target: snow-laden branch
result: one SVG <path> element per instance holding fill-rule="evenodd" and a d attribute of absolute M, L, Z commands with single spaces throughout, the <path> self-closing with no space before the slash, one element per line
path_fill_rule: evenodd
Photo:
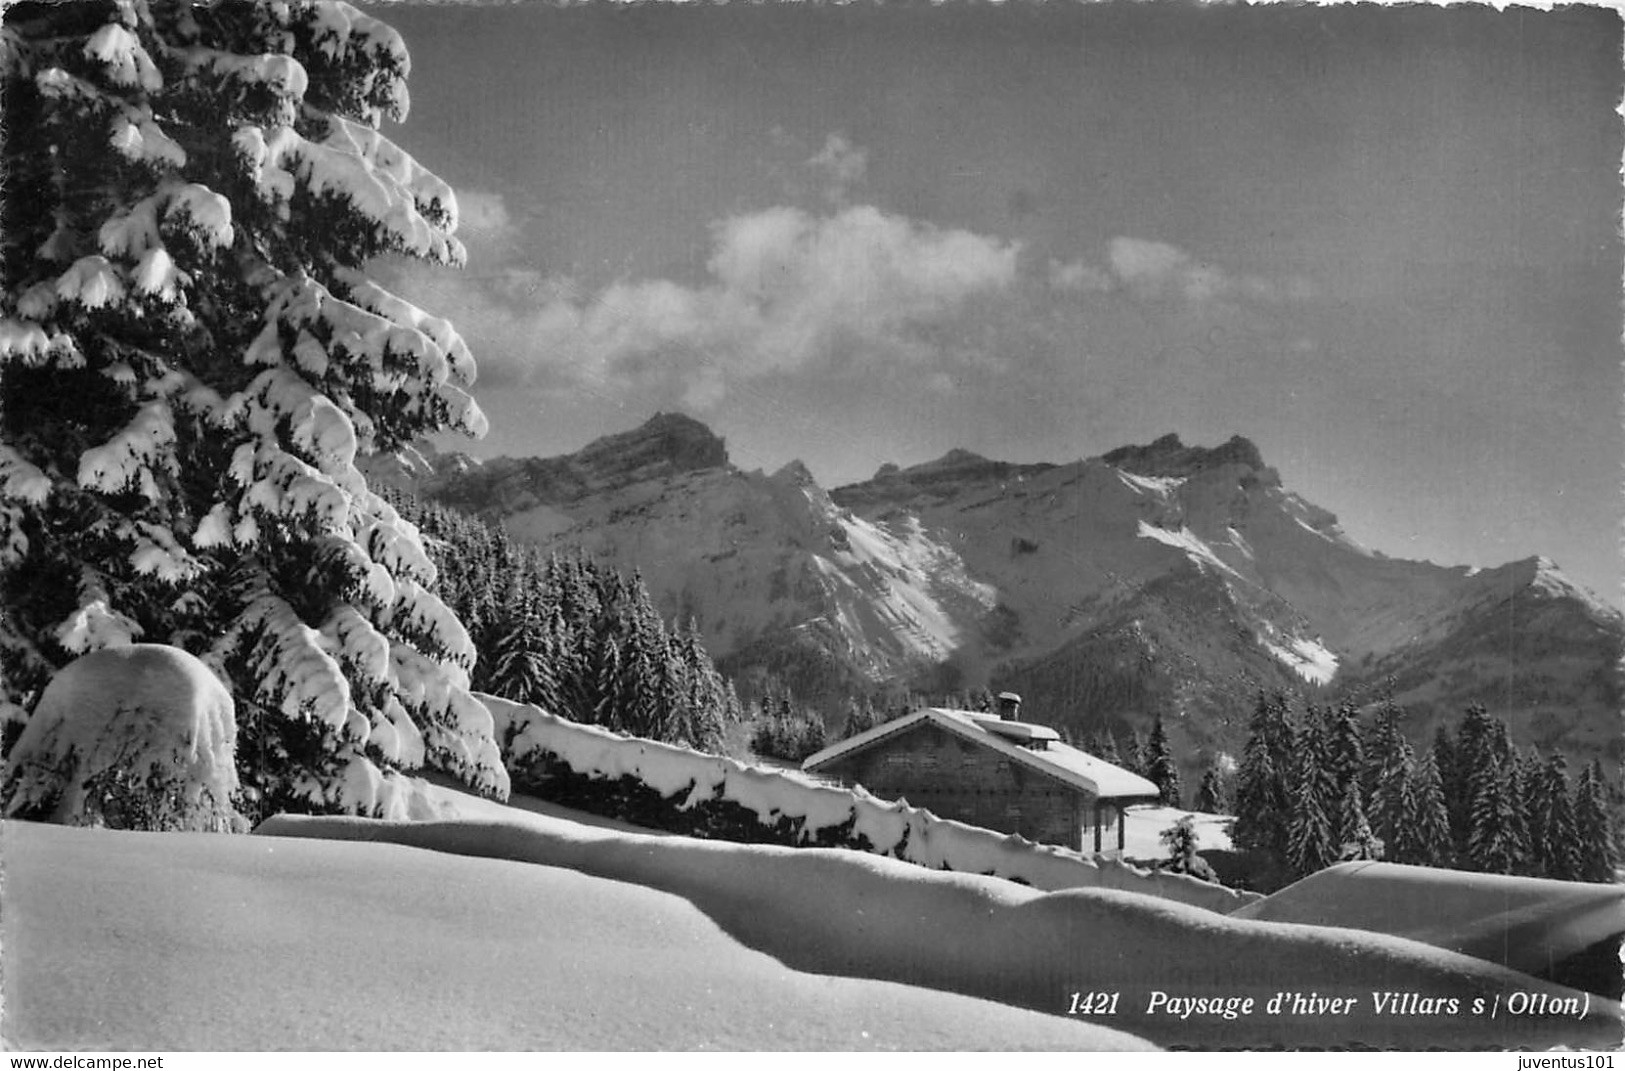
<path fill-rule="evenodd" d="M 326 643 L 328 650 L 351 667 L 367 681 L 373 683 L 384 683 L 388 681 L 391 666 L 390 655 L 391 645 L 389 639 L 377 630 L 370 621 L 352 606 L 345 604 L 336 608 L 319 630 Z"/>
<path fill-rule="evenodd" d="M 473 386 L 477 375 L 474 360 L 463 339 L 448 320 L 432 315 L 394 294 L 355 269 L 341 268 L 335 273 L 338 280 L 348 289 L 351 300 L 357 306 L 389 321 L 421 332 L 441 350 L 447 360 L 452 379 L 463 386 Z"/>
<path fill-rule="evenodd" d="M 328 653 L 322 634 L 303 623 L 287 602 L 265 589 L 249 601 L 239 619 L 243 629 L 260 634 L 254 652 L 258 701 L 277 708 L 290 718 L 310 718 L 337 731 L 360 728 L 360 739 L 365 741 L 367 722 L 354 710 L 349 682 L 337 661 Z"/>
<path fill-rule="evenodd" d="M 28 461 L 10 445 L 0 441 L 0 497 L 7 498 L 34 505 L 42 505 L 50 495 L 52 482 L 44 472 Z"/>
<path fill-rule="evenodd" d="M 229 472 L 232 479 L 245 490 L 240 501 L 244 506 L 273 518 L 309 518 L 316 532 L 330 532 L 343 530 L 349 509 L 349 494 L 331 476 L 271 443 L 245 442 L 235 450 Z M 240 522 L 234 534 L 238 543 L 253 543 L 253 539 Z"/>
<path fill-rule="evenodd" d="M 126 107 L 113 120 L 109 143 L 121 155 L 132 162 L 166 166 L 178 170 L 186 165 L 188 157 L 184 150 L 157 125 L 148 106 Z"/>
<path fill-rule="evenodd" d="M 372 508 L 372 519 L 366 521 L 357 533 L 357 540 L 372 560 L 381 564 L 395 577 L 412 580 L 424 586 L 432 585 L 437 578 L 437 570 L 424 548 L 421 535 L 411 523 L 399 517 L 391 507 L 379 500 L 384 509 Z"/>
<path fill-rule="evenodd" d="M 262 200 L 284 214 L 299 183 L 316 195 L 329 194 L 345 198 L 356 211 L 394 240 L 402 251 L 437 263 L 462 264 L 465 254 L 462 245 L 450 233 L 456 222 L 455 200 L 449 187 L 378 133 L 338 117 L 329 117 L 331 129 L 321 141 L 308 140 L 288 125 L 267 129 L 257 125 L 243 125 L 231 140 Z M 444 220 L 443 227 L 430 220 L 431 215 Z"/>
<path fill-rule="evenodd" d="M 94 33 L 84 45 L 83 54 L 100 62 L 109 80 L 118 86 L 155 92 L 162 88 L 163 80 L 158 70 L 137 37 L 122 25 L 109 23 Z"/>
<path fill-rule="evenodd" d="M 77 479 L 79 487 L 108 494 L 116 494 L 133 487 L 150 502 L 156 502 L 161 495 L 152 472 L 156 467 L 173 474 L 176 463 L 170 448 L 176 439 L 172 409 L 166 401 L 154 400 L 144 404 L 129 424 L 105 444 L 85 451 L 81 456 Z"/>
<path fill-rule="evenodd" d="M 193 580 L 205 571 L 204 563 L 191 555 L 182 547 L 169 529 L 143 521 L 120 527 L 119 535 L 134 545 L 128 557 L 137 574 L 153 576 L 169 584 L 179 585 Z"/>
<path fill-rule="evenodd" d="M 59 368 L 83 367 L 83 358 L 70 336 L 55 331 L 47 332 L 40 324 L 27 320 L 4 318 L 0 320 L 0 366 L 16 358 L 26 367 L 39 367 L 55 357 Z"/>
<path fill-rule="evenodd" d="M 404 122 L 409 111 L 410 101 L 405 80 L 410 71 L 410 58 L 403 38 L 394 28 L 362 12 L 342 0 L 335 0 L 308 8 L 314 44 L 323 55 L 335 62 L 357 59 L 371 60 L 370 67 L 359 89 L 362 100 L 378 102 L 367 106 L 366 119 L 375 126 L 384 114 L 396 122 Z"/>
<path fill-rule="evenodd" d="M 96 595 L 87 599 L 56 628 L 55 637 L 64 649 L 77 654 L 104 648 L 130 645 L 144 633 L 138 622 L 112 608 L 104 595 Z"/>
<path fill-rule="evenodd" d="M 469 692 L 466 670 L 435 661 L 405 643 L 392 644 L 391 661 L 397 696 L 422 729 L 427 753 L 438 765 L 480 791 L 506 799 L 509 789 L 509 778 L 493 736 L 492 715 L 486 704 Z"/>
<path fill-rule="evenodd" d="M 200 46 L 184 48 L 181 54 L 186 67 L 193 72 L 207 70 L 247 85 L 265 88 L 286 99 L 300 101 L 308 88 L 308 75 L 303 65 L 293 56 L 282 54 L 241 55 Z"/>

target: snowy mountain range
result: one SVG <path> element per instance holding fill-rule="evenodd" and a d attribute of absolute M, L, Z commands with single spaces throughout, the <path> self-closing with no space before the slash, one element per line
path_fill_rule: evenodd
<path fill-rule="evenodd" d="M 798 461 L 770 474 L 734 467 L 722 439 L 686 415 L 660 414 L 636 430 L 603 438 L 566 457 L 486 461 L 428 451 L 420 465 L 375 464 L 371 476 L 500 523 L 518 540 L 589 552 L 641 576 L 667 614 L 696 619 L 718 663 L 748 694 L 771 678 L 838 714 L 840 695 L 902 685 L 937 691 L 990 684 L 1023 692 L 1029 717 L 1087 735 L 1104 727 L 1121 735 L 1163 713 L 1177 748 L 1194 762 L 1218 751 L 1238 754 L 1258 690 L 1307 691 L 1315 701 L 1371 701 L 1390 680 L 1416 740 L 1476 701 L 1508 720 L 1520 742 L 1619 761 L 1620 662 L 1625 630 L 1620 613 L 1570 582 L 1542 557 L 1481 570 L 1388 558 L 1347 538 L 1333 515 L 1287 490 L 1254 444 L 1239 436 L 1213 449 L 1185 445 L 1174 435 L 1068 464 L 1012 464 L 959 450 L 910 469 L 887 464 L 866 482 L 825 491 Z"/>

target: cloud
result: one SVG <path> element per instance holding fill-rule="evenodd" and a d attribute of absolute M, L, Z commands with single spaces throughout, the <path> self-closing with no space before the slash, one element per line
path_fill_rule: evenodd
<path fill-rule="evenodd" d="M 1050 260 L 1048 278 L 1051 288 L 1058 291 L 1080 293 L 1099 293 L 1109 291 L 1113 284 L 1111 274 L 1080 259 L 1072 262 Z"/>
<path fill-rule="evenodd" d="M 854 145 L 841 133 L 832 133 L 827 138 L 823 148 L 806 162 L 808 166 L 824 175 L 828 183 L 824 191 L 827 198 L 837 204 L 845 204 L 850 188 L 864 179 L 867 168 L 867 151 Z"/>
<path fill-rule="evenodd" d="M 1113 277 L 1130 292 L 1142 297 L 1179 297 L 1193 304 L 1220 302 L 1260 302 L 1265 303 L 1300 302 L 1310 299 L 1314 293 L 1312 283 L 1300 277 L 1273 279 L 1255 275 L 1233 275 L 1212 264 L 1197 260 L 1184 250 L 1164 242 L 1121 236 L 1112 239 L 1108 244 L 1107 267 Z"/>
<path fill-rule="evenodd" d="M 500 193 L 465 189 L 457 194 L 459 224 L 458 233 L 465 241 L 472 236 L 499 236 L 508 232 L 512 223 L 504 198 Z"/>
<path fill-rule="evenodd" d="M 1185 271 L 1191 265 L 1191 258 L 1183 251 L 1165 243 L 1126 237 L 1112 238 L 1108 248 L 1108 261 L 1110 269 L 1119 280 L 1129 285 L 1159 288 L 1175 276 Z"/>
<path fill-rule="evenodd" d="M 400 269 L 403 290 L 460 326 L 475 352 L 487 382 L 522 382 L 541 389 L 653 390 L 702 409 L 717 404 L 741 383 L 774 374 L 841 374 L 870 365 L 924 367 L 947 352 L 933 332 L 982 297 L 1007 291 L 1016 281 L 1020 245 L 962 230 L 937 228 L 867 206 L 852 206 L 827 216 L 783 206 L 731 217 L 713 224 L 705 278 L 695 286 L 664 279 L 620 280 L 589 293 L 566 278 L 547 278 L 517 268 L 486 270 L 476 278 L 409 265 Z"/>

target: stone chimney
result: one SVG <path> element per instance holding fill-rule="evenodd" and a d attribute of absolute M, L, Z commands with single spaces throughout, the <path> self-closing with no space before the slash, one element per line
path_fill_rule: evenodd
<path fill-rule="evenodd" d="M 1000 693 L 997 697 L 995 711 L 1002 720 L 1020 721 L 1021 696 L 1016 693 L 1007 691 Z"/>

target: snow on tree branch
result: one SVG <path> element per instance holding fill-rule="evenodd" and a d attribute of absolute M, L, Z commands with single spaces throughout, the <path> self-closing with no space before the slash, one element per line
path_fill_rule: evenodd
<path fill-rule="evenodd" d="M 410 57 L 398 32 L 343 2 L 184 4 L 113 0 L 95 5 L 15 5 L 0 14 L 0 65 L 9 134 L 0 147 L 10 195 L 0 203 L 0 405 L 19 415 L 0 451 L 0 579 L 14 595 L 0 639 L 0 704 L 30 696 L 73 653 L 144 638 L 207 652 L 232 682 L 255 763 L 243 765 L 244 790 L 259 806 L 399 812 L 406 793 L 393 770 L 431 762 L 487 793 L 508 791 L 488 712 L 467 690 L 475 653 L 466 628 L 429 588 L 437 576 L 416 529 L 367 488 L 356 458 L 450 428 L 483 435 L 486 420 L 471 395 L 475 362 L 455 328 L 373 283 L 366 266 L 388 252 L 459 265 L 456 199 L 450 187 L 377 130 L 383 117 L 405 118 Z"/>
<path fill-rule="evenodd" d="M 77 480 L 81 488 L 115 494 L 132 487 L 151 502 L 158 499 L 159 491 L 153 476 L 154 466 L 173 471 L 175 462 L 167 450 L 176 439 L 172 410 L 166 402 L 155 400 L 143 406 L 132 421 L 107 442 L 81 454 Z"/>
<path fill-rule="evenodd" d="M 84 603 L 60 624 L 56 632 L 56 639 L 66 650 L 76 653 L 83 653 L 108 647 L 127 646 L 144 633 L 139 624 L 126 615 L 112 609 L 104 597 L 95 597 Z"/>
<path fill-rule="evenodd" d="M 338 731 L 354 725 L 349 682 L 335 659 L 327 651 L 321 633 L 304 623 L 286 601 L 264 590 L 247 604 L 239 620 L 243 629 L 260 634 L 254 648 L 258 662 L 259 698 L 276 702 L 289 718 L 310 718 Z"/>

